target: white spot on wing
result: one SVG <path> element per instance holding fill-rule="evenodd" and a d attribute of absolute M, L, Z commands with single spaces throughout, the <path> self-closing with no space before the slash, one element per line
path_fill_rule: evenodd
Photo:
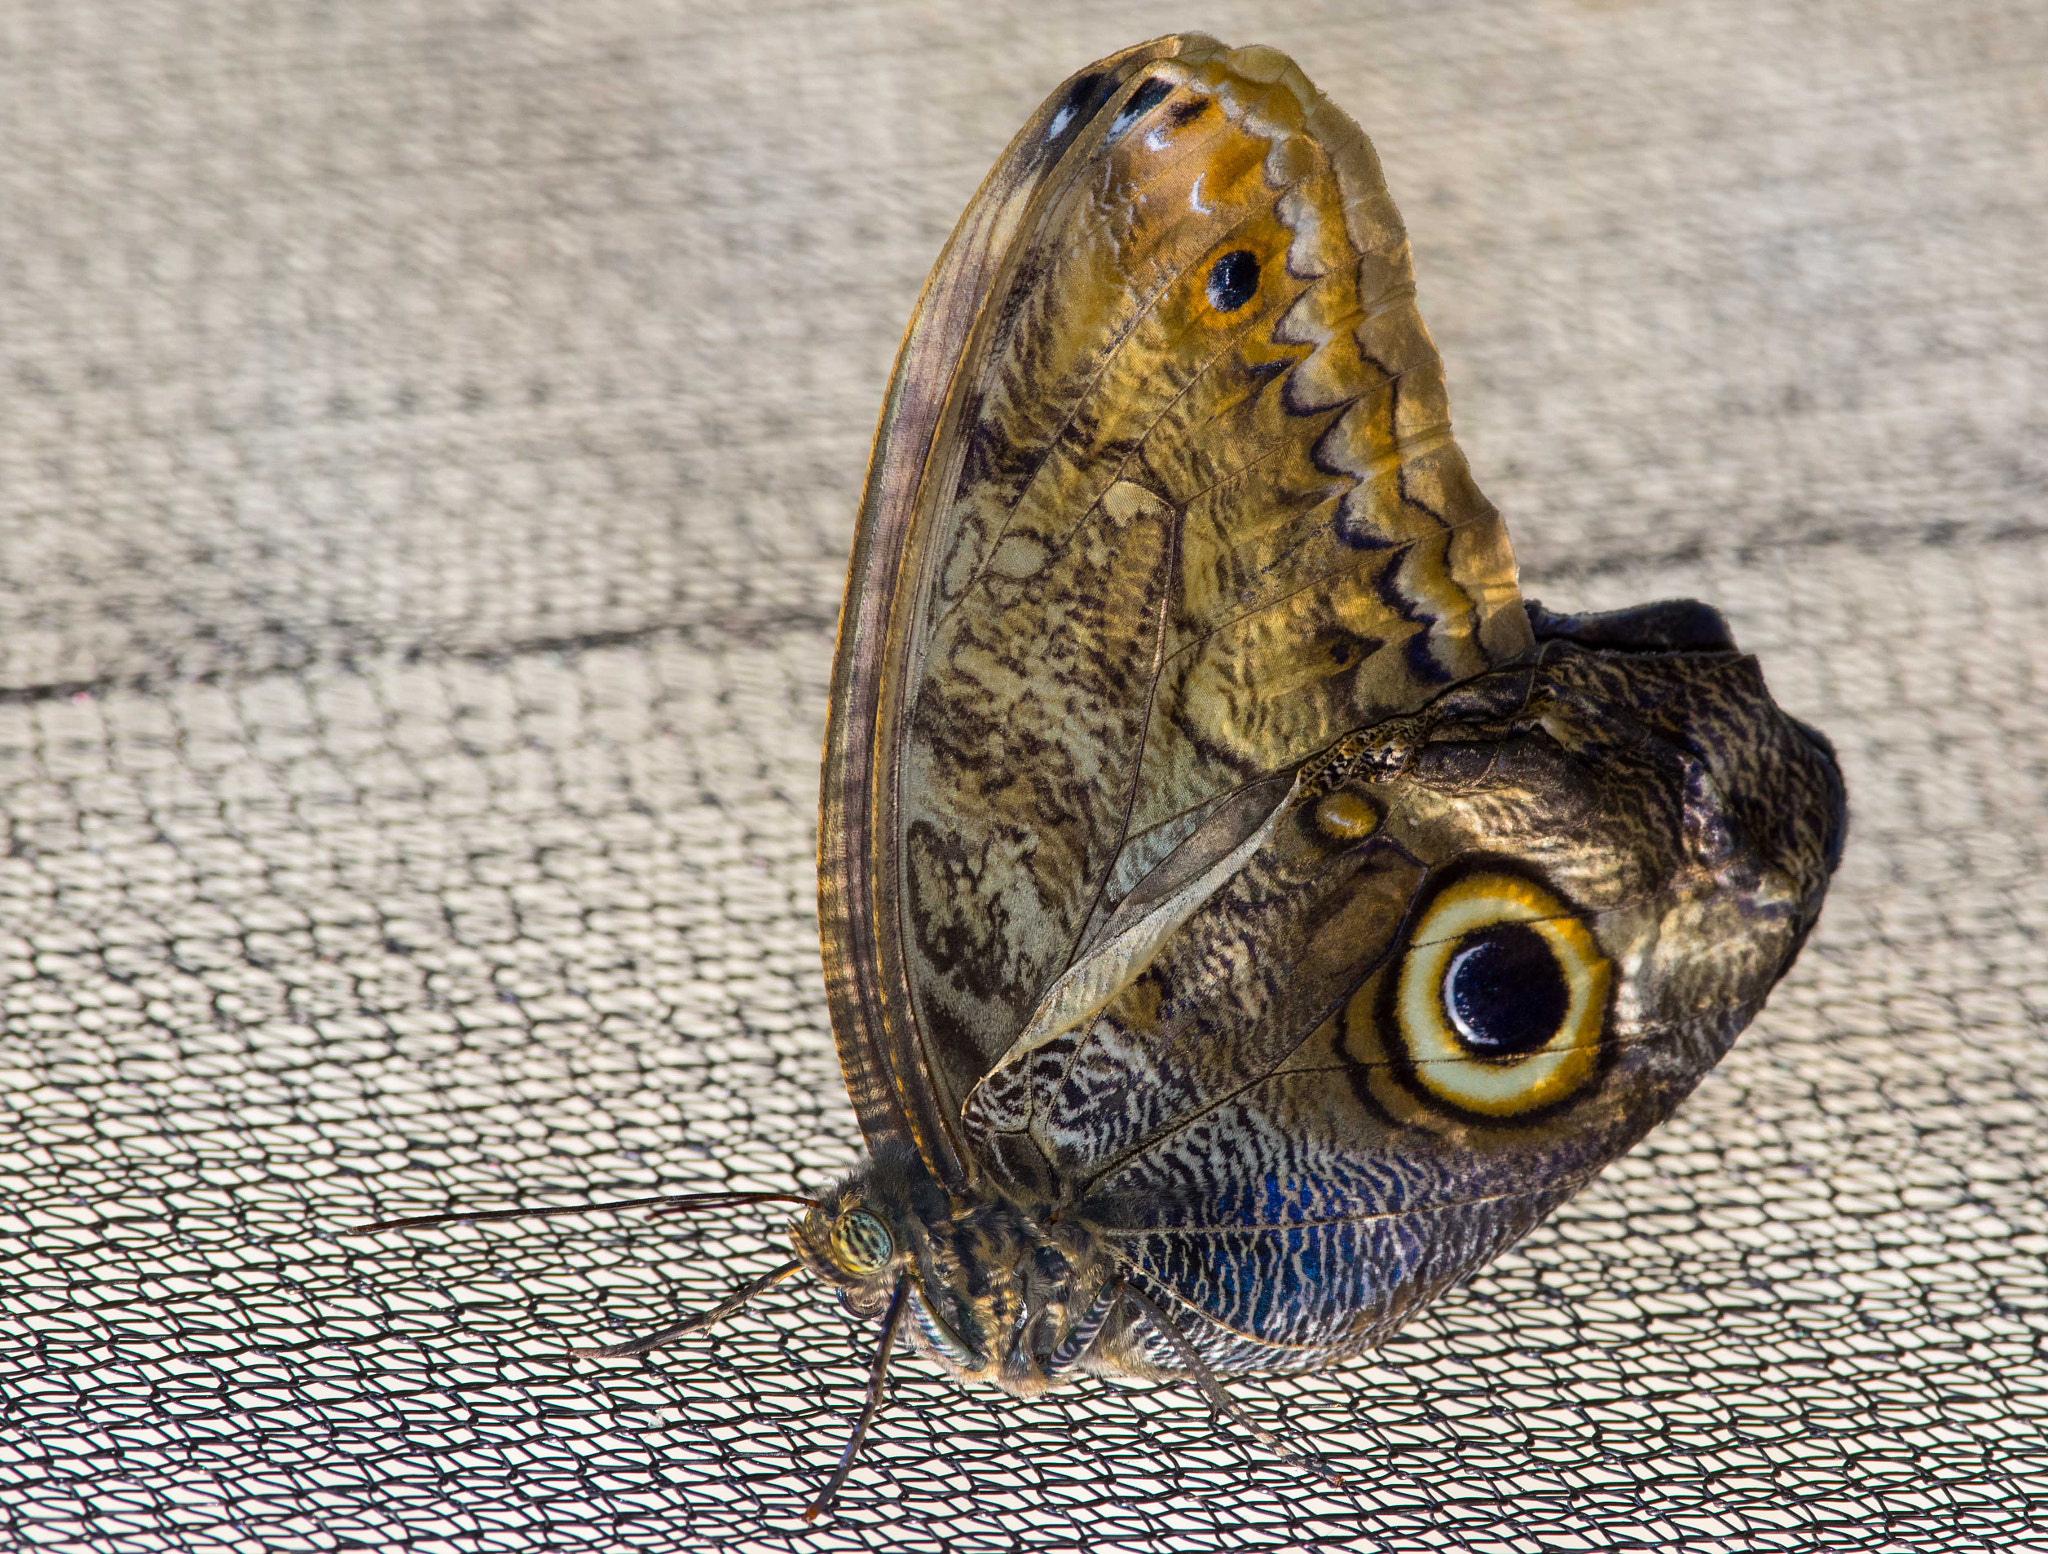
<path fill-rule="evenodd" d="M 1201 184 L 1206 174 L 1198 175 L 1190 189 L 1190 201 L 1191 209 L 1197 214 L 1210 214 L 1214 207 L 1202 204 L 1200 197 Z"/>

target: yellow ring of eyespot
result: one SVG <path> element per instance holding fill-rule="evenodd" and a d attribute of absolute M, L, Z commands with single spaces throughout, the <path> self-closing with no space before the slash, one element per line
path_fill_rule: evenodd
<path fill-rule="evenodd" d="M 829 1246 L 833 1259 L 848 1272 L 855 1274 L 872 1273 L 884 1266 L 894 1251 L 892 1239 L 880 1219 L 866 1209 L 855 1209 L 836 1220 L 830 1233 Z"/>
<path fill-rule="evenodd" d="M 1562 899 L 1534 882 L 1516 875 L 1485 871 L 1460 879 L 1437 894 L 1417 926 L 1399 971 L 1393 1008 L 1415 1081 L 1427 1092 L 1459 1109 L 1491 1117 L 1513 1117 L 1563 1100 L 1585 1083 L 1595 1069 L 1612 970 L 1590 932 Z M 1541 936 L 1556 960 L 1567 987 L 1567 1009 L 1556 1033 L 1542 1048 L 1511 1058 L 1476 1058 L 1460 1044 L 1444 1005 L 1443 982 L 1451 961 L 1471 933 L 1503 923 L 1523 923 Z"/>

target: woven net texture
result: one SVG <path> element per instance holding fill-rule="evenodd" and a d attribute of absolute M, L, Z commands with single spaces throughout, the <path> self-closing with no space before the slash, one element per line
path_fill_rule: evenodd
<path fill-rule="evenodd" d="M 69 1551 L 1261 1550 L 2005 1549 L 2048 1538 L 2048 874 L 2048 12 L 2035 0 L 1357 5 L 692 6 L 625 0 L 10 0 L 0 29 L 0 1543 Z M 1285 48 L 1375 137 L 1404 213 L 1471 464 L 1512 523 L 1530 595 L 1567 609 L 1693 594 L 1723 605 L 1785 704 L 1837 742 L 1855 810 L 1850 847 L 1819 932 L 1760 1020 L 1679 1116 L 1519 1248 L 1361 1365 L 1236 1391 L 1350 1475 L 1336 1488 L 1275 1459 L 1182 1388 L 1077 1387 L 1031 1404 L 962 1392 L 913 1359 L 894 1373 L 870 1451 L 831 1514 L 801 1521 L 857 1410 L 873 1331 L 793 1281 L 721 1330 L 638 1361 L 574 1360 L 568 1349 L 665 1326 L 782 1257 L 781 1210 L 576 1217 L 351 1238 L 366 1217 L 718 1188 L 817 1189 L 858 1157 L 822 997 L 813 894 L 818 747 L 851 519 L 888 363 L 926 269 L 996 151 L 1061 76 L 1114 47 L 1186 25 Z"/>

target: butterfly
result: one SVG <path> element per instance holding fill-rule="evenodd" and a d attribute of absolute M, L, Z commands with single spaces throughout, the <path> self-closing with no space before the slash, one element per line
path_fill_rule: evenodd
<path fill-rule="evenodd" d="M 838 1492 L 902 1339 L 958 1379 L 1028 1397 L 1080 1375 L 1189 1380 L 1234 1418 L 1224 1376 L 1314 1370 L 1360 1354 L 1523 1235 L 1671 1112 L 1749 1023 L 1808 937 L 1844 843 L 1845 792 L 1828 742 L 1779 710 L 1716 610 L 1689 600 L 1572 616 L 1522 598 L 1507 533 L 1451 437 L 1441 362 L 1417 311 L 1408 242 L 1368 139 L 1283 54 L 1185 34 L 1126 49 L 1071 76 L 1023 126 L 972 199 L 923 290 L 889 384 L 860 509 L 832 681 L 820 814 L 820 918 L 831 1023 L 870 1159 L 824 1195 L 709 1194 L 634 1201 L 674 1210 L 794 1200 L 794 1258 L 677 1328 L 586 1354 L 640 1354 L 730 1313 L 780 1278 L 806 1271 L 882 1324 L 866 1405 L 812 1515 Z M 385 1222 L 384 1226 L 576 1211 L 510 1210 Z"/>

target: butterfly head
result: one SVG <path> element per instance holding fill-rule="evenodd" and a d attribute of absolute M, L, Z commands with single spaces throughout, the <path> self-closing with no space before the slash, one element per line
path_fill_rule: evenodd
<path fill-rule="evenodd" d="M 1000 1195 L 948 1191 L 908 1149 L 884 1150 L 792 1224 L 797 1254 L 817 1277 L 836 1288 L 847 1308 L 865 1317 L 881 1314 L 901 1284 L 907 1297 L 906 1327 L 916 1348 L 962 1382 L 990 1383 L 1026 1397 L 1043 1390 L 1078 1358 L 1096 1329 L 1088 1320 L 1112 1277 L 1087 1231 Z"/>

